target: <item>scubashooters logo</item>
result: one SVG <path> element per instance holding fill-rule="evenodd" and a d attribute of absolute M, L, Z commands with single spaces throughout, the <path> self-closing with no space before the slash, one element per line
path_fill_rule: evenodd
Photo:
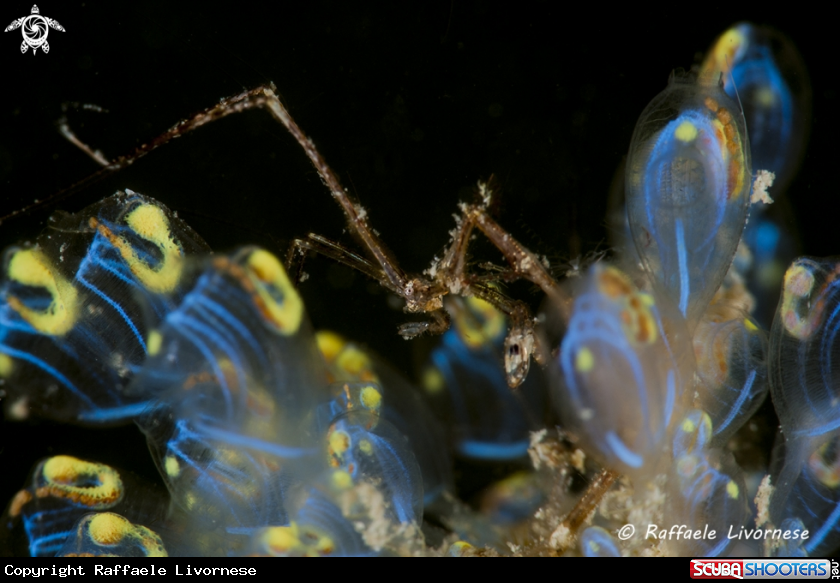
<path fill-rule="evenodd" d="M 828 559 L 789 559 L 692 559 L 690 565 L 690 578 L 695 579 L 824 579 L 834 578 L 834 567 Z"/>
<path fill-rule="evenodd" d="M 40 47 L 46 55 L 50 49 L 47 39 L 49 27 L 62 32 L 66 30 L 55 20 L 40 15 L 38 5 L 33 5 L 30 15 L 15 20 L 10 25 L 6 27 L 4 33 L 21 28 L 23 37 L 23 41 L 20 47 L 22 53 L 26 53 L 29 48 L 32 48 L 33 56 Z"/>

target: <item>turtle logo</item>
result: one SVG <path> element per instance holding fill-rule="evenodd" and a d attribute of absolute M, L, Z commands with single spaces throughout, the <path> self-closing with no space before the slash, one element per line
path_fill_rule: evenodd
<path fill-rule="evenodd" d="M 40 15 L 37 5 L 33 5 L 30 16 L 20 18 L 14 21 L 6 28 L 4 32 L 8 32 L 18 28 L 22 28 L 23 41 L 20 48 L 22 53 L 26 53 L 27 49 L 31 47 L 34 55 L 40 47 L 44 53 L 48 53 L 50 48 L 47 39 L 49 27 L 65 33 L 65 30 L 57 21 Z"/>

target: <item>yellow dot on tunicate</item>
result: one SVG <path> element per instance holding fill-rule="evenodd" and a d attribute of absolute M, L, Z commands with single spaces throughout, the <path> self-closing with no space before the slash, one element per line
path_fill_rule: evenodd
<path fill-rule="evenodd" d="M 373 447 L 370 441 L 366 440 L 362 440 L 359 444 L 360 451 L 366 455 L 371 455 L 373 451 Z"/>
<path fill-rule="evenodd" d="M 336 362 L 337 366 L 347 373 L 358 378 L 372 376 L 372 363 L 369 357 L 362 351 L 355 346 L 349 345 L 338 356 Z"/>
<path fill-rule="evenodd" d="M 721 37 L 719 43 L 721 46 L 730 47 L 737 47 L 745 43 L 746 39 L 740 27 L 733 27 L 725 32 Z"/>
<path fill-rule="evenodd" d="M 257 286 L 257 293 L 266 311 L 265 314 L 281 334 L 288 336 L 295 334 L 299 328 L 304 316 L 304 310 L 302 300 L 297 291 L 291 283 L 285 270 L 277 258 L 267 251 L 259 249 L 252 252 L 248 258 L 248 265 L 255 279 Z"/>
<path fill-rule="evenodd" d="M 299 537 L 297 524 L 291 521 L 290 526 L 272 527 L 268 528 L 264 534 L 264 543 L 268 548 L 270 552 L 277 553 L 282 553 L 287 552 L 292 549 L 301 544 Z"/>
<path fill-rule="evenodd" d="M 147 240 L 151 241 L 159 239 L 166 239 L 169 235 L 169 222 L 163 210 L 159 207 L 152 204 L 140 204 L 126 216 L 126 223 L 141 237 Z"/>
<path fill-rule="evenodd" d="M 315 545 L 315 550 L 317 554 L 322 556 L 331 554 L 335 548 L 335 544 L 332 539 L 328 536 L 321 535 L 317 540 L 317 542 Z"/>
<path fill-rule="evenodd" d="M 172 235 L 168 218 L 162 208 L 152 204 L 141 204 L 126 215 L 125 220 L 129 227 L 142 238 L 156 245 L 161 253 L 162 259 L 157 265 L 151 265 L 141 258 L 131 243 L 126 239 L 110 233 L 109 240 L 118 248 L 134 274 L 151 292 L 170 293 L 178 283 L 183 267 L 183 255 L 180 245 Z M 104 234 L 103 230 L 104 226 L 99 230 Z"/>
<path fill-rule="evenodd" d="M 744 325 L 746 329 L 750 332 L 755 332 L 759 329 L 758 328 L 750 319 L 746 318 L 744 320 Z"/>
<path fill-rule="evenodd" d="M 162 345 L 162 335 L 156 330 L 152 330 L 149 334 L 147 341 L 147 352 L 149 356 L 155 356 L 159 352 Z"/>
<path fill-rule="evenodd" d="M 422 387 L 430 394 L 436 394 L 443 390 L 445 384 L 445 380 L 441 372 L 437 368 L 429 366 L 423 371 L 422 378 Z"/>
<path fill-rule="evenodd" d="M 453 324 L 463 342 L 471 349 L 479 348 L 499 337 L 506 331 L 506 318 L 488 302 L 475 296 L 466 299 L 467 309 L 458 311 L 453 320 Z"/>
<path fill-rule="evenodd" d="M 695 125 L 689 121 L 685 120 L 675 129 L 674 134 L 675 138 L 685 143 L 690 143 L 696 139 L 698 131 Z"/>
<path fill-rule="evenodd" d="M 318 331 L 315 336 L 317 345 L 324 358 L 329 362 L 332 362 L 342 350 L 346 343 L 345 339 L 333 332 L 329 331 Z"/>
<path fill-rule="evenodd" d="M 59 455 L 51 458 L 45 462 L 43 469 L 43 475 L 48 480 L 64 484 L 73 482 L 84 470 L 86 462 L 70 456 Z"/>
<path fill-rule="evenodd" d="M 682 432 L 690 433 L 695 430 L 696 426 L 692 419 L 688 418 L 684 418 L 681 428 Z"/>
<path fill-rule="evenodd" d="M 712 50 L 707 57 L 701 69 L 701 75 L 713 73 L 718 76 L 721 71 L 726 72 L 730 71 L 735 55 L 742 50 L 747 41 L 746 37 L 740 27 L 736 27 L 727 31 L 720 36 Z"/>
<path fill-rule="evenodd" d="M 0 378 L 6 378 L 10 377 L 14 369 L 14 360 L 6 354 L 0 354 Z"/>
<path fill-rule="evenodd" d="M 164 467 L 167 475 L 173 478 L 177 478 L 180 473 L 180 466 L 178 461 L 175 457 L 170 455 L 165 457 L 164 463 Z"/>
<path fill-rule="evenodd" d="M 777 96 L 772 87 L 768 86 L 765 86 L 758 89 L 754 94 L 756 102 L 766 107 L 771 107 L 775 105 Z"/>
<path fill-rule="evenodd" d="M 655 306 L 655 298 L 651 294 L 643 292 L 638 292 L 636 295 L 640 300 L 643 305 L 649 308 Z"/>
<path fill-rule="evenodd" d="M 353 484 L 353 480 L 351 476 L 347 471 L 340 470 L 333 472 L 332 477 L 332 483 L 335 488 L 340 490 L 344 490 L 351 487 Z"/>
<path fill-rule="evenodd" d="M 360 390 L 360 398 L 362 405 L 367 409 L 373 411 L 379 411 L 381 404 L 381 393 L 375 388 L 371 386 L 366 386 Z"/>
<path fill-rule="evenodd" d="M 333 431 L 329 437 L 329 444 L 330 448 L 333 452 L 341 454 L 348 450 L 351 440 L 349 435 L 343 431 Z"/>
<path fill-rule="evenodd" d="M 96 543 L 102 545 L 115 545 L 122 541 L 125 536 L 131 533 L 132 529 L 132 524 L 127 520 L 121 516 L 113 513 L 106 512 L 95 515 L 90 521 L 88 528 L 91 540 Z"/>
<path fill-rule="evenodd" d="M 38 288 L 49 295 L 50 305 L 43 309 L 34 309 L 28 306 L 19 298 L 7 293 L 6 300 L 9 306 L 17 312 L 31 325 L 41 333 L 53 336 L 62 336 L 74 327 L 79 313 L 78 293 L 70 281 L 63 277 L 39 248 L 19 249 L 13 252 L 7 264 L 7 279 L 29 287 Z"/>
<path fill-rule="evenodd" d="M 575 366 L 577 371 L 583 373 L 589 372 L 594 366 L 595 362 L 595 358 L 591 351 L 586 347 L 582 347 L 577 353 L 575 361 Z"/>
<path fill-rule="evenodd" d="M 737 484 L 733 481 L 729 481 L 726 487 L 726 490 L 729 497 L 733 499 L 738 499 L 739 495 L 739 488 Z"/>
<path fill-rule="evenodd" d="M 457 541 L 451 544 L 446 554 L 451 557 L 462 557 L 466 551 L 475 547 L 467 542 L 463 541 Z"/>

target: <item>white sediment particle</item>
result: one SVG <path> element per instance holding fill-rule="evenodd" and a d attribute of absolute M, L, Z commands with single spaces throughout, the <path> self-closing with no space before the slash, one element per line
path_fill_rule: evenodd
<path fill-rule="evenodd" d="M 478 185 L 479 193 L 482 199 L 483 206 L 488 206 L 491 200 L 492 190 L 488 189 L 486 184 L 479 182 Z"/>
<path fill-rule="evenodd" d="M 753 184 L 752 193 L 750 199 L 751 204 L 755 204 L 760 202 L 766 204 L 772 204 L 774 201 L 769 195 L 767 191 L 772 185 L 775 179 L 775 173 L 765 170 L 759 170 L 756 174 Z"/>
<path fill-rule="evenodd" d="M 353 519 L 354 528 L 362 537 L 366 545 L 377 552 L 386 548 L 400 556 L 416 556 L 424 554 L 424 547 L 422 535 L 414 523 L 400 524 L 393 522 L 388 515 L 389 504 L 379 489 L 365 481 L 339 495 L 339 505 L 344 516 Z"/>
<path fill-rule="evenodd" d="M 648 524 L 661 522 L 662 513 L 666 499 L 665 493 L 658 481 L 664 480 L 664 478 L 659 478 L 650 484 L 649 484 L 641 503 L 632 506 L 628 516 L 628 522 L 636 524 Z"/>
<path fill-rule="evenodd" d="M 383 496 L 376 488 L 366 483 L 361 483 L 345 494 L 347 494 L 343 499 L 342 511 L 345 516 L 351 515 L 361 507 L 366 511 L 366 520 L 354 522 L 354 526 L 361 535 L 366 544 L 376 551 L 381 550 L 389 540 L 388 534 L 390 523 L 386 517 L 386 510 L 387 506 Z"/>
<path fill-rule="evenodd" d="M 757 513 L 755 523 L 757 528 L 769 522 L 770 518 L 769 511 L 770 502 L 774 489 L 771 483 L 771 478 L 769 474 L 764 476 L 760 484 L 754 501 L 757 508 Z"/>
<path fill-rule="evenodd" d="M 23 420 L 29 417 L 29 402 L 27 397 L 21 397 L 12 404 L 7 410 L 10 417 L 15 420 Z"/>
<path fill-rule="evenodd" d="M 771 477 L 769 474 L 764 476 L 760 484 L 754 501 L 757 508 L 755 524 L 757 528 L 773 529 L 774 525 L 770 521 L 770 504 L 775 488 L 771 483 Z M 784 544 L 784 540 L 781 538 L 768 537 L 764 539 L 764 555 L 769 557 L 774 555 L 775 551 Z"/>
<path fill-rule="evenodd" d="M 538 431 L 530 433 L 530 443 L 528 451 L 532 464 L 535 470 L 539 470 L 542 463 L 542 457 L 540 454 L 540 450 L 539 446 L 540 444 L 547 434 L 547 429 L 542 429 Z"/>
<path fill-rule="evenodd" d="M 530 442 L 529 446 L 534 447 L 538 444 L 544 439 L 547 434 L 547 429 L 544 428 L 540 430 L 530 433 Z"/>
<path fill-rule="evenodd" d="M 573 537 L 571 531 L 565 523 L 561 523 L 553 532 L 549 540 L 549 546 L 556 550 L 569 548 L 573 542 Z"/>
<path fill-rule="evenodd" d="M 424 273 L 433 279 L 437 278 L 436 277 L 438 272 L 440 259 L 436 256 L 434 256 L 431 265 Z"/>
<path fill-rule="evenodd" d="M 644 534 L 646 526 L 650 524 L 662 524 L 666 496 L 664 489 L 666 475 L 658 475 L 640 492 L 636 492 L 626 475 L 619 480 L 619 487 L 605 494 L 598 508 L 599 514 L 615 524 L 633 524 L 636 529 L 636 535 L 625 541 L 620 541 L 619 545 L 624 556 L 662 556 L 666 551 L 658 539 L 645 540 Z"/>
<path fill-rule="evenodd" d="M 573 467 L 581 473 L 585 473 L 584 471 L 584 467 L 586 456 L 582 449 L 576 449 L 572 455 L 571 460 Z"/>

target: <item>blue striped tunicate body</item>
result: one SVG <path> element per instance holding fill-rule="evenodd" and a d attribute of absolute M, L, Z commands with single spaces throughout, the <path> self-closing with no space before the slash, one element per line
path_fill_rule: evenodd
<path fill-rule="evenodd" d="M 698 536 L 680 536 L 668 541 L 667 545 L 679 555 L 722 556 L 734 544 L 729 535 L 738 534 L 748 518 L 748 502 L 743 473 L 730 452 L 713 444 L 714 425 L 712 420 L 705 411 L 696 409 L 688 412 L 679 423 L 675 431 L 672 450 L 674 455 L 667 482 L 668 500 L 665 513 L 666 529 L 685 527 L 683 531 L 702 534 Z"/>
<path fill-rule="evenodd" d="M 701 67 L 701 75 L 710 76 L 722 75 L 723 88 L 729 96 L 742 104 L 749 138 L 753 171 L 770 171 L 775 177 L 769 193 L 775 202 L 769 207 L 765 204 L 754 204 L 742 239 L 749 249 L 752 260 L 745 274 L 748 286 L 757 303 L 755 315 L 762 324 L 769 325 L 778 300 L 784 268 L 797 256 L 797 244 L 790 227 L 790 208 L 785 196 L 800 166 L 808 138 L 811 121 L 811 88 L 807 69 L 793 42 L 782 33 L 768 26 L 744 22 L 733 26 L 718 38 L 708 52 Z"/>
<path fill-rule="evenodd" d="M 741 101 L 749 137 L 753 167 L 758 170 L 768 170 L 776 175 L 773 192 L 783 192 L 798 167 L 808 134 L 811 90 L 806 68 L 793 43 L 776 29 L 744 22 L 735 25 L 720 36 L 709 51 L 701 68 L 701 75 L 722 75 L 724 90 L 731 98 Z"/>
<path fill-rule="evenodd" d="M 672 74 L 668 87 L 650 102 L 638 119 L 630 147 L 626 171 L 626 202 L 630 228 L 640 258 L 656 284 L 666 291 L 693 328 L 723 280 L 734 255 L 747 219 L 751 181 L 750 153 L 743 116 L 737 103 L 728 97 L 716 78 L 683 77 Z"/>
<path fill-rule="evenodd" d="M 458 457 L 489 462 L 507 462 L 527 459 L 530 432 L 542 427 L 546 402 L 545 378 L 535 366 L 521 386 L 514 392 L 508 386 L 502 366 L 503 343 L 507 328 L 507 319 L 491 305 L 475 297 L 464 300 L 453 299 L 447 306 L 453 320 L 453 327 L 444 334 L 439 345 L 434 348 L 422 372 L 422 386 L 435 413 L 447 430 L 452 449 Z"/>
<path fill-rule="evenodd" d="M 785 274 L 781 299 L 771 332 L 769 355 L 771 394 L 780 421 L 784 440 L 777 443 L 774 455 L 773 484 L 775 488 L 771 502 L 771 518 L 777 526 L 785 520 L 799 520 L 811 535 L 800 547 L 783 547 L 779 552 L 799 553 L 802 549 L 811 556 L 827 553 L 840 542 L 840 385 L 837 377 L 840 359 L 840 279 L 840 264 L 836 258 L 821 259 L 802 257 L 793 262 Z"/>
<path fill-rule="evenodd" d="M 146 405 L 147 394 L 126 391 L 131 379 L 146 358 L 148 332 L 178 305 L 184 294 L 182 274 L 187 257 L 210 251 L 201 238 L 160 203 L 126 190 L 74 214 L 56 213 L 35 246 L 9 249 L 6 253 L 0 305 L 0 376 L 5 382 L 7 415 L 20 418 L 33 413 L 57 420 L 94 425 L 125 423 L 139 414 Z"/>
<path fill-rule="evenodd" d="M 638 290 L 628 276 L 614 267 L 596 263 L 583 278 L 578 286 L 561 344 L 553 365 L 558 410 L 566 426 L 573 430 L 607 467 L 636 476 L 646 475 L 662 461 L 673 423 L 684 407 L 685 395 L 693 379 L 694 360 L 688 333 L 680 315 L 666 301 L 659 303 L 652 295 Z"/>
<path fill-rule="evenodd" d="M 23 488 L 16 494 L 3 517 L 9 536 L 25 540 L 30 555 L 40 557 L 60 556 L 73 552 L 80 522 L 84 517 L 102 513 L 117 513 L 131 521 L 156 529 L 163 523 L 168 500 L 165 491 L 140 480 L 129 471 L 118 470 L 105 464 L 92 462 L 65 455 L 58 455 L 43 460 L 36 465 Z M 150 547 L 150 553 L 157 550 Z"/>
<path fill-rule="evenodd" d="M 261 249 L 245 248 L 231 255 L 203 260 L 191 274 L 192 291 L 150 336 L 149 357 L 130 388 L 156 399 L 137 422 L 146 435 L 156 462 L 172 496 L 174 511 L 199 534 L 193 539 L 195 550 L 210 554 L 226 554 L 247 544 L 258 528 L 288 524 L 287 499 L 298 488 L 312 481 L 327 468 L 322 436 L 317 432 L 315 413 L 318 403 L 326 401 L 326 371 L 304 313 L 303 304 L 276 258 Z"/>
<path fill-rule="evenodd" d="M 738 310 L 730 310 L 720 304 L 713 304 L 705 313 L 695 329 L 693 339 L 698 379 L 694 405 L 704 411 L 710 416 L 714 429 L 713 443 L 722 446 L 756 411 L 768 394 L 767 365 L 766 352 L 767 348 L 766 333 L 760 329 L 755 321 Z"/>

